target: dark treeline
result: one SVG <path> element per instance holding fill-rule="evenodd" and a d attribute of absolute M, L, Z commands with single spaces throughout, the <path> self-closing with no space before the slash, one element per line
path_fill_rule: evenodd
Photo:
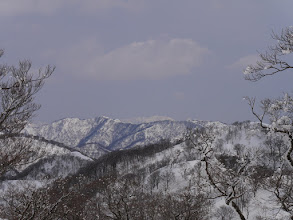
<path fill-rule="evenodd" d="M 93 178 L 99 178 L 105 175 L 116 173 L 117 164 L 122 163 L 129 164 L 134 163 L 141 162 L 148 158 L 153 156 L 157 153 L 161 152 L 173 146 L 168 140 L 163 140 L 160 142 L 155 144 L 151 144 L 143 147 L 136 147 L 131 149 L 123 150 L 119 150 L 111 152 L 105 155 L 83 167 L 78 171 L 76 175 L 82 175 L 87 176 Z"/>

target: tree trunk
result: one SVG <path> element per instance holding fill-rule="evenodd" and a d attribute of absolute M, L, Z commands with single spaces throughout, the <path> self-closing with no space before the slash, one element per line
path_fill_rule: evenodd
<path fill-rule="evenodd" d="M 237 204 L 233 201 L 231 202 L 232 204 L 232 206 L 238 214 L 241 220 L 246 220 L 246 218 L 245 218 Z"/>

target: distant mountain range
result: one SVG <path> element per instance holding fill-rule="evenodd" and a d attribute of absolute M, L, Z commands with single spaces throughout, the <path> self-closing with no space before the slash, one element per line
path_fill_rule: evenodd
<path fill-rule="evenodd" d="M 43 125 L 31 124 L 27 126 L 24 132 L 31 135 L 38 136 L 65 144 L 69 147 L 76 148 L 90 156 L 97 158 L 104 153 L 122 149 L 128 149 L 137 146 L 143 146 L 156 143 L 162 140 L 170 140 L 171 142 L 175 142 L 183 138 L 188 128 L 195 128 L 207 122 L 193 121 L 175 121 L 172 119 L 167 117 L 155 116 L 155 117 L 131 119 L 122 121 L 105 117 L 99 117 L 91 119 L 67 118 L 53 122 L 54 123 Z"/>

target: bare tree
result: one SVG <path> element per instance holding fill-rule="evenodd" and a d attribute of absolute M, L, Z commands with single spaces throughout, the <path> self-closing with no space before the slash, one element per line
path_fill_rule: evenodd
<path fill-rule="evenodd" d="M 248 65 L 244 72 L 245 76 L 245 79 L 252 81 L 256 81 L 266 76 L 275 74 L 293 68 L 293 66 L 287 62 L 284 56 L 289 54 L 293 52 L 293 27 L 288 27 L 282 30 L 281 34 L 272 33 L 272 38 L 277 41 L 276 45 L 269 47 L 267 51 L 259 54 L 260 60 L 254 65 Z"/>
<path fill-rule="evenodd" d="M 246 98 L 251 109 L 253 115 L 257 118 L 260 123 L 261 127 L 269 131 L 269 130 L 276 133 L 281 133 L 287 136 L 290 140 L 290 144 L 287 153 L 287 159 L 293 168 L 293 160 L 291 156 L 293 149 L 293 99 L 291 95 L 286 92 L 283 97 L 276 99 L 266 99 L 261 101 L 261 105 L 262 113 L 258 114 L 255 109 L 255 98 Z M 261 60 L 254 65 L 249 65 L 244 72 L 246 79 L 252 81 L 256 81 L 266 76 L 271 75 L 288 70 L 293 68 L 293 66 L 288 63 L 285 56 L 293 52 L 293 26 L 286 28 L 282 30 L 281 34 L 277 34 L 273 32 L 272 37 L 274 39 L 277 41 L 276 45 L 269 47 L 265 53 L 260 53 Z M 265 120 L 269 120 L 270 124 L 268 125 L 264 123 Z"/>
<path fill-rule="evenodd" d="M 213 148 L 214 137 L 212 132 L 212 128 L 206 128 L 204 129 L 198 129 L 193 133 L 189 135 L 188 139 L 192 144 L 198 151 L 209 182 L 211 187 L 213 188 L 215 192 L 212 198 L 217 198 L 221 197 L 225 198 L 225 203 L 232 206 L 242 220 L 246 219 L 239 205 L 239 199 L 250 193 L 251 191 L 249 184 L 244 184 L 249 182 L 249 178 L 245 174 L 250 162 L 249 158 L 243 158 L 242 161 L 236 164 L 235 165 L 234 169 L 228 169 L 221 161 L 217 159 L 217 156 Z"/>
<path fill-rule="evenodd" d="M 235 219 L 235 214 L 234 210 L 230 207 L 226 206 L 220 206 L 216 211 L 215 213 L 215 217 L 220 220 L 231 220 Z"/>
<path fill-rule="evenodd" d="M 285 145 L 279 142 L 270 143 L 270 145 L 274 144 L 277 146 L 268 146 L 268 148 L 279 149 L 277 154 L 273 155 L 274 159 L 273 167 L 277 168 L 274 174 L 270 178 L 270 183 L 266 189 L 274 194 L 277 201 L 282 209 L 287 212 L 291 215 L 291 219 L 293 219 L 293 214 L 292 209 L 293 205 L 292 192 L 292 179 L 291 174 L 293 167 L 293 159 L 292 155 L 293 149 L 293 101 L 292 97 L 286 94 L 282 97 L 277 99 L 266 99 L 261 102 L 261 109 L 262 113 L 257 113 L 255 109 L 255 98 L 246 98 L 253 114 L 259 121 L 261 126 L 267 133 L 272 134 L 279 135 L 285 141 Z M 282 165 L 283 159 L 287 161 L 289 166 Z M 275 166 L 276 162 L 274 161 L 278 161 L 278 167 Z M 283 167 L 286 167 L 286 172 L 284 173 Z M 269 121 L 269 123 L 265 123 L 265 119 Z"/>
<path fill-rule="evenodd" d="M 55 68 L 55 67 L 48 66 L 43 70 L 39 69 L 38 73 L 31 72 L 31 62 L 27 60 L 19 62 L 18 66 L 11 66 L 4 64 L 0 64 L 0 145 L 1 149 L 0 158 L 0 177 L 2 178 L 5 173 L 14 169 L 19 166 L 29 162 L 34 158 L 36 150 L 32 150 L 30 141 L 24 141 L 25 137 L 18 137 L 18 135 L 32 118 L 34 114 L 41 106 L 37 104 L 34 101 L 35 96 L 43 86 L 46 79 L 51 76 Z M 0 50 L 0 57 L 4 54 L 4 50 Z"/>
<path fill-rule="evenodd" d="M 284 160 L 287 160 L 288 164 L 280 164 L 280 166 L 270 178 L 268 178 L 270 184 L 268 184 L 268 190 L 272 191 L 280 205 L 282 209 L 290 214 L 293 220 L 293 214 L 292 209 L 293 205 L 292 194 L 292 179 L 293 159 L 292 155 L 293 149 L 293 100 L 292 95 L 285 93 L 283 97 L 272 99 L 265 99 L 261 101 L 260 110 L 257 112 L 255 105 L 256 99 L 246 97 L 252 113 L 260 123 L 260 125 L 268 134 L 279 134 L 286 143 L 285 149 L 278 149 L 278 161 L 282 162 L 283 156 L 283 152 L 285 152 Z M 281 34 L 272 33 L 272 38 L 278 42 L 273 46 L 269 47 L 265 53 L 260 53 L 260 60 L 254 65 L 249 65 L 244 72 L 246 80 L 256 81 L 266 76 L 272 75 L 292 69 L 293 67 L 288 61 L 288 55 L 293 52 L 293 27 L 288 27 L 282 30 Z M 272 150 L 277 149 L 280 144 L 276 143 L 268 142 L 268 146 L 271 150 L 271 156 L 274 152 Z M 274 160 L 274 169 L 277 160 Z M 278 145 L 274 147 L 271 145 L 273 144 Z M 284 172 L 284 167 L 286 168 Z"/>
<path fill-rule="evenodd" d="M 190 188 L 186 188 L 183 192 L 179 193 L 165 194 L 167 195 L 159 194 L 158 206 L 157 204 L 159 216 L 154 219 L 160 219 L 167 220 L 171 219 L 178 220 L 182 219 L 187 220 L 206 220 L 210 218 L 210 213 L 211 201 L 207 199 L 205 195 L 196 193 Z"/>
<path fill-rule="evenodd" d="M 255 109 L 255 98 L 251 98 L 245 97 L 251 109 L 252 113 L 260 122 L 260 126 L 268 132 L 279 133 L 285 135 L 288 139 L 288 148 L 286 157 L 293 169 L 293 160 L 292 156 L 293 148 L 293 99 L 287 92 L 284 96 L 278 99 L 266 99 L 261 101 L 261 105 L 262 113 L 257 113 Z M 265 120 L 269 120 L 269 124 L 264 123 Z"/>
<path fill-rule="evenodd" d="M 276 201 L 279 202 L 283 210 L 291 214 L 291 219 L 293 219 L 293 176 L 291 171 L 290 169 L 289 171 L 287 166 L 283 164 L 274 174 L 274 175 L 267 179 L 267 183 L 268 189 L 266 190 L 272 191 L 276 198 Z"/>
<path fill-rule="evenodd" d="M 163 187 L 166 192 L 169 188 L 170 183 L 175 180 L 175 175 L 172 171 L 171 169 L 168 169 L 164 171 L 161 175 L 162 180 L 163 184 Z"/>
<path fill-rule="evenodd" d="M 17 185 L 11 185 L 7 188 L 2 196 L 1 195 L 0 215 L 1 218 L 10 219 L 23 219 L 21 220 L 30 219 L 58 219 L 59 215 L 61 217 L 65 216 L 65 211 L 63 216 L 59 214 L 61 213 L 57 211 L 64 202 L 64 200 L 68 200 L 70 193 L 65 192 L 60 194 L 56 194 L 51 185 L 44 187 L 39 188 L 34 184 L 21 182 L 23 183 L 17 183 Z M 54 197 L 54 201 L 52 198 L 55 193 Z"/>

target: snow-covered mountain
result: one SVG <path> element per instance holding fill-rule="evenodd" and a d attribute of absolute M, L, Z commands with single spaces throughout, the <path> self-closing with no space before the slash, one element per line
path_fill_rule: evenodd
<path fill-rule="evenodd" d="M 43 158 L 7 178 L 3 185 L 4 189 L 10 183 L 36 182 L 41 186 L 60 178 L 70 180 L 67 187 L 82 187 L 84 181 L 100 193 L 95 199 L 109 199 L 104 193 L 108 190 L 114 197 L 126 194 L 125 200 L 129 198 L 128 193 L 136 195 L 130 197 L 142 196 L 137 194 L 142 188 L 148 199 L 153 198 L 149 203 L 158 202 L 157 207 L 163 204 L 163 209 L 156 212 L 160 213 L 168 207 L 172 209 L 179 208 L 175 204 L 182 204 L 182 198 L 188 199 L 188 205 L 195 205 L 199 202 L 192 203 L 186 196 L 191 195 L 193 199 L 203 195 L 213 199 L 208 201 L 205 211 L 205 219 L 215 220 L 220 219 L 235 219 L 239 217 L 231 205 L 227 206 L 227 201 L 234 189 L 242 190 L 239 199 L 234 199 L 247 219 L 261 219 L 274 220 L 288 219 L 289 213 L 283 209 L 274 193 L 274 178 L 279 176 L 277 172 L 284 163 L 284 156 L 287 150 L 288 140 L 282 136 L 267 133 L 255 122 L 236 122 L 230 125 L 219 122 L 162 120 L 145 123 L 128 123 L 104 117 L 83 120 L 75 118 L 69 118 L 57 121 L 47 125 L 29 125 L 25 130 L 24 135 L 29 135 L 38 143 L 46 142 L 44 146 L 48 152 Z M 206 144 L 210 140 L 200 139 L 201 143 L 197 145 L 195 138 L 193 143 L 188 139 L 183 139 L 188 132 L 188 128 L 199 128 L 206 127 L 213 142 Z M 218 190 L 212 186 L 205 169 L 206 165 L 203 153 L 199 150 L 201 146 L 210 147 L 213 156 L 209 158 L 209 171 L 218 182 L 217 186 L 222 187 L 223 191 Z M 105 213 L 109 214 L 110 210 L 104 203 Z M 285 172 L 284 180 L 291 177 Z M 91 159 L 85 155 L 95 156 L 97 159 Z M 239 173 L 241 169 L 246 169 L 241 175 Z M 163 219 L 160 215 L 154 219 Z M 119 185 L 129 180 L 126 185 Z M 174 203 L 163 203 L 170 200 Z M 142 207 L 148 207 L 143 202 Z M 172 142 L 163 141 L 168 139 Z M 138 201 L 148 201 L 142 199 Z M 134 207 L 131 203 L 130 208 Z M 182 217 L 177 219 L 186 219 Z"/>
<path fill-rule="evenodd" d="M 68 118 L 53 122 L 52 124 L 42 125 L 31 124 L 25 129 L 25 133 L 36 136 L 40 136 L 49 140 L 53 140 L 64 144 L 70 147 L 77 148 L 91 156 L 97 157 L 106 152 L 109 152 L 114 150 L 131 148 L 138 145 L 142 146 L 158 142 L 162 140 L 170 140 L 173 142 L 182 139 L 188 128 L 193 128 L 200 126 L 200 122 L 194 121 L 175 121 L 170 119 L 166 120 L 162 120 L 162 117 L 155 117 L 148 120 L 153 122 L 141 123 L 135 123 L 123 122 L 119 120 L 106 117 L 96 117 L 98 118 L 88 119 Z"/>
<path fill-rule="evenodd" d="M 175 122 L 171 120 L 137 124 L 131 124 L 104 117 L 86 120 L 74 119 L 64 119 L 48 125 L 31 125 L 25 130 L 32 135 L 43 136 L 47 139 L 54 140 L 79 149 L 83 149 L 90 145 L 95 149 L 102 149 L 110 152 L 101 156 L 96 160 L 91 160 L 79 154 L 79 157 L 75 157 L 77 152 L 47 157 L 39 161 L 18 174 L 15 178 L 27 181 L 37 180 L 41 181 L 45 178 L 63 178 L 69 175 L 80 175 L 84 178 L 93 179 L 99 179 L 112 174 L 121 178 L 130 178 L 134 181 L 138 181 L 145 190 L 154 193 L 170 195 L 182 195 L 179 193 L 187 193 L 187 189 L 196 189 L 197 183 L 201 191 L 211 193 L 210 196 L 216 198 L 209 208 L 207 219 L 216 220 L 228 215 L 233 219 L 238 219 L 237 213 L 230 207 L 225 204 L 225 197 L 218 196 L 217 192 L 210 186 L 206 175 L 202 169 L 204 162 L 195 146 L 185 141 L 180 140 L 186 132 L 188 127 L 208 127 L 214 137 L 212 147 L 218 161 L 222 163 L 218 172 L 224 172 L 220 174 L 225 178 L 226 172 L 241 162 L 243 156 L 250 156 L 253 160 L 251 166 L 254 170 L 251 175 L 259 169 L 265 166 L 267 174 L 257 173 L 257 177 L 250 177 L 254 180 L 263 181 L 271 171 L 278 167 L 279 156 L 271 157 L 270 137 L 265 134 L 257 123 L 246 122 L 229 125 L 218 122 L 194 121 Z M 240 186 L 248 190 L 245 195 L 250 196 L 244 201 L 238 200 L 242 211 L 248 219 L 275 219 L 286 219 L 288 213 L 284 212 L 275 200 L 270 188 L 264 188 L 256 183 L 249 183 L 254 187 L 248 187 L 244 184 Z M 174 143 L 155 143 L 162 139 L 170 139 Z M 132 148 L 137 145 L 146 145 L 146 147 Z M 259 157 L 261 151 L 263 156 Z M 176 145 L 174 140 L 178 140 Z M 265 213 L 260 212 L 265 209 Z M 125 149 L 116 151 L 118 149 Z"/>

